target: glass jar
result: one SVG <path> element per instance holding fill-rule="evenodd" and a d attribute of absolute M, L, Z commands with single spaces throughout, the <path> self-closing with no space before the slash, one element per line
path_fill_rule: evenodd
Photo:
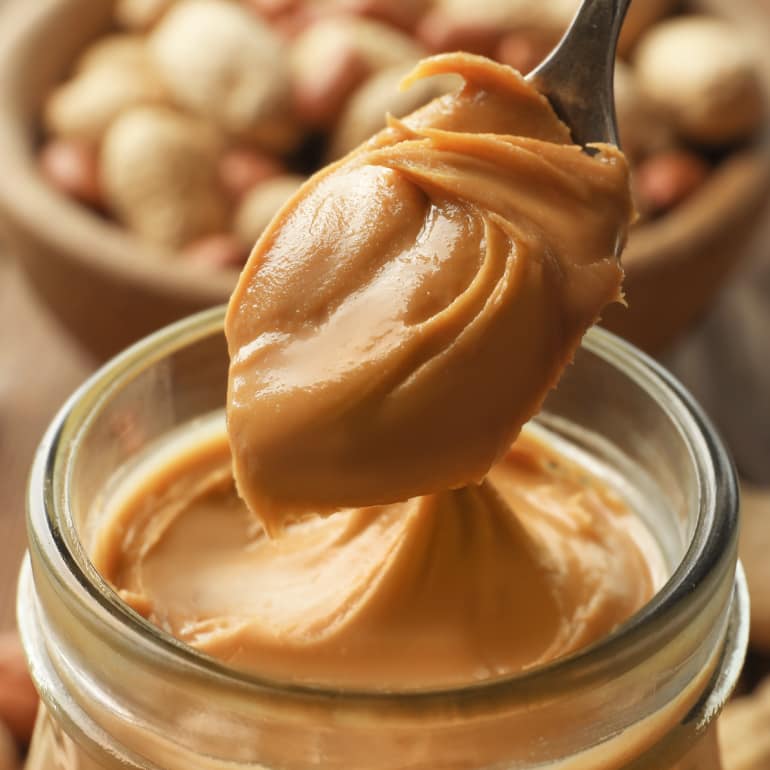
<path fill-rule="evenodd" d="M 538 768 L 711 770 L 720 767 L 713 722 L 738 677 L 747 641 L 747 599 L 742 573 L 736 566 L 737 492 L 731 464 L 714 431 L 687 393 L 657 364 L 606 331 L 593 330 L 536 422 L 554 438 L 589 454 L 593 468 L 630 501 L 658 540 L 671 576 L 651 602 L 609 636 L 571 656 L 519 675 L 446 691 L 395 693 L 339 691 L 262 680 L 230 670 L 165 634 L 125 606 L 89 562 L 86 546 L 94 525 L 91 513 L 111 476 L 172 430 L 223 407 L 227 364 L 222 309 L 214 309 L 160 331 L 108 363 L 69 400 L 47 432 L 32 467 L 29 491 L 29 556 L 21 572 L 17 615 L 31 671 L 43 702 L 27 765 L 29 770 L 86 770 L 110 768 L 324 770 L 492 770 Z"/>

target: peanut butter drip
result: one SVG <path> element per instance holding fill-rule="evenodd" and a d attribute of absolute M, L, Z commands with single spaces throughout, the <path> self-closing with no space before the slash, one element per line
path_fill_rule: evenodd
<path fill-rule="evenodd" d="M 113 497 L 91 550 L 95 565 L 134 609 L 179 639 L 235 668 L 282 681 L 310 682 L 342 687 L 408 690 L 464 684 L 517 672 L 564 655 L 604 636 L 641 607 L 657 588 L 656 548 L 634 514 L 605 485 L 525 431 L 481 485 L 427 495 L 397 504 L 343 510 L 327 518 L 313 516 L 288 524 L 281 538 L 270 540 L 235 491 L 226 436 L 221 430 L 203 441 L 193 435 L 180 452 L 161 458 L 149 456 Z"/>
<path fill-rule="evenodd" d="M 230 302 L 225 328 L 231 357 L 228 399 L 228 425 L 238 492 L 272 535 L 297 515 L 363 505 L 385 505 L 436 492 L 435 506 L 463 507 L 462 501 L 439 493 L 481 481 L 494 462 L 502 457 L 526 420 L 534 414 L 605 304 L 620 298 L 621 269 L 614 255 L 632 216 L 626 161 L 616 147 L 598 146 L 593 157 L 570 143 L 569 133 L 544 98 L 511 69 L 482 58 L 458 53 L 423 60 L 409 79 L 450 72 L 460 73 L 466 85 L 388 127 L 342 160 L 316 174 L 291 199 L 258 241 Z M 463 495 L 480 495 L 488 510 L 488 485 Z"/>

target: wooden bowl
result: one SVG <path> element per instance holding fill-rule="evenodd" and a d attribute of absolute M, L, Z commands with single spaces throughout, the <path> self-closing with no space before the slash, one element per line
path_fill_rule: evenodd
<path fill-rule="evenodd" d="M 36 0 L 10 3 L 0 16 L 0 226 L 13 251 L 17 254 L 32 285 L 63 324 L 99 357 L 107 357 L 160 326 L 197 310 L 226 301 L 237 277 L 233 272 L 217 272 L 170 261 L 166 255 L 59 194 L 41 177 L 36 164 L 41 106 L 50 88 L 66 74 L 80 49 L 109 26 L 112 2 L 87 0 Z M 628 309 L 612 306 L 605 314 L 606 325 L 649 351 L 661 350 L 700 315 L 709 304 L 731 267 L 739 260 L 760 219 L 770 188 L 770 156 L 766 139 L 722 162 L 700 191 L 666 217 L 635 229 L 624 256 Z M 729 5 L 730 16 L 746 12 L 752 5 L 747 0 Z M 754 9 L 754 21 L 762 28 L 767 19 Z"/>
<path fill-rule="evenodd" d="M 51 87 L 63 78 L 86 43 L 100 35 L 110 24 L 112 3 L 105 0 L 36 0 L 9 3 L 0 15 L 0 224 L 3 236 L 19 259 L 32 285 L 62 323 L 98 357 L 105 358 L 165 324 L 203 308 L 226 301 L 238 275 L 231 271 L 218 272 L 170 261 L 167 254 L 138 239 L 114 223 L 105 220 L 53 189 L 39 172 L 36 161 L 42 104 Z"/>

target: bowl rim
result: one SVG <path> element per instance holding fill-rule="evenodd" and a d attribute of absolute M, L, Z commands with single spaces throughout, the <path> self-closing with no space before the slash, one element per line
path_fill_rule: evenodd
<path fill-rule="evenodd" d="M 19 83 L 31 46 L 54 25 L 52 17 L 77 13 L 81 6 L 93 7 L 83 0 L 37 0 L 33 2 L 9 2 L 0 12 L 0 196 L 0 215 L 36 242 L 53 248 L 71 263 L 157 295 L 173 295 L 207 306 L 228 300 L 238 275 L 236 270 L 212 270 L 202 265 L 179 263 L 170 252 L 142 240 L 116 222 L 109 221 L 54 189 L 44 178 L 36 166 L 36 146 L 26 113 L 20 104 Z M 712 171 L 702 188 L 667 215 L 635 227 L 621 259 L 628 275 L 642 269 L 658 270 L 673 269 L 691 261 L 693 248 L 675 248 L 684 244 L 693 247 L 708 243 L 744 210 L 764 202 L 770 192 L 770 118 L 764 128 L 747 145 L 728 154 Z M 759 63 L 765 97 L 770 104 L 770 64 Z M 739 0 L 731 11 L 737 18 L 750 16 L 747 0 Z M 712 0 L 699 0 L 699 5 L 718 13 Z M 108 0 L 101 11 L 114 5 Z"/>

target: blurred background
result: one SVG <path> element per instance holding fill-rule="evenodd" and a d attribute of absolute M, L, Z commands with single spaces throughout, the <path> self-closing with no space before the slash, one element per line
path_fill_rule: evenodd
<path fill-rule="evenodd" d="M 402 94 L 395 87 L 414 62 L 427 53 L 458 48 L 490 55 L 526 73 L 557 41 L 576 6 L 576 0 L 124 0 L 0 0 L 0 607 L 0 628 L 12 627 L 15 580 L 24 545 L 24 485 L 33 452 L 55 410 L 101 361 L 153 329 L 198 309 L 224 302 L 255 239 L 281 204 L 313 169 L 344 154 L 383 125 L 385 112 L 402 116 L 453 85 L 450 78 L 431 79 Z M 744 557 L 752 584 L 755 648 L 770 651 L 770 568 L 763 554 L 770 544 L 770 341 L 770 156 L 768 148 L 768 90 L 770 82 L 770 0 L 634 0 L 621 43 L 616 89 L 622 143 L 631 161 L 638 217 L 625 256 L 628 308 L 611 307 L 603 322 L 663 361 L 695 393 L 726 438 L 745 484 Z"/>

